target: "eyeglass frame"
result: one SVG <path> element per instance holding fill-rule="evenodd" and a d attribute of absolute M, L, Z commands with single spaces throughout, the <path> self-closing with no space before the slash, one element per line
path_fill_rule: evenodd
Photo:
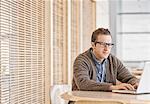
<path fill-rule="evenodd" d="M 111 43 L 101 42 L 95 41 L 97 42 L 94 42 L 96 46 L 97 43 L 103 46 L 103 47 L 107 47 L 108 46 L 110 48 L 115 44 Z"/>

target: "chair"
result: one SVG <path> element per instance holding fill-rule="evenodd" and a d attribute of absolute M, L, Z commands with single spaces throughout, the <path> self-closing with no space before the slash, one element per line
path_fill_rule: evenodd
<path fill-rule="evenodd" d="M 60 95 L 65 92 L 71 91 L 71 86 L 69 85 L 53 85 L 55 86 L 51 87 L 51 94 L 50 92 L 51 98 L 51 104 L 68 104 L 68 101 L 66 101 L 62 99 L 61 99 Z"/>
<path fill-rule="evenodd" d="M 83 100 L 79 100 L 81 101 L 76 101 L 75 104 L 126 104 L 124 102 L 118 101 L 112 101 L 114 100 L 110 101 L 103 100 L 99 101 L 95 101 Z"/>

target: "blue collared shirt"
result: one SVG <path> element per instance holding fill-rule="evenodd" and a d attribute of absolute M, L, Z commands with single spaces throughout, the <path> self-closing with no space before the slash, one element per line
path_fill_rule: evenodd
<path fill-rule="evenodd" d="M 92 53 L 92 49 L 91 51 L 92 57 L 96 66 L 97 71 L 96 69 L 97 77 L 97 82 L 105 82 L 106 78 L 106 70 L 105 65 L 106 67 L 107 58 L 106 60 L 105 58 L 103 62 L 98 61 L 95 56 L 93 52 Z"/>

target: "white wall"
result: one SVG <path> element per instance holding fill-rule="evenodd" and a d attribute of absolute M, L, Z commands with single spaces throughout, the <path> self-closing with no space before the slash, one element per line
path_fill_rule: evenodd
<path fill-rule="evenodd" d="M 102 27 L 107 28 L 109 28 L 109 0 L 96 0 L 96 28 Z"/>

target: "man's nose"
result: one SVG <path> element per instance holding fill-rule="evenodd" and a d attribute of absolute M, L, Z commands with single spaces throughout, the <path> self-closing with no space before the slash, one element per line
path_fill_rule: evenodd
<path fill-rule="evenodd" d="M 107 44 L 103 47 L 108 48 L 109 48 L 109 44 L 108 46 Z"/>

